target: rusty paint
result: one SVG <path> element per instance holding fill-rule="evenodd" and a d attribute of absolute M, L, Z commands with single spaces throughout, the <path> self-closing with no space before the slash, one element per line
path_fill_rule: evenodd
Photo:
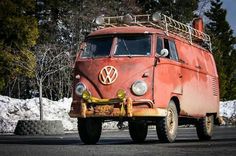
<path fill-rule="evenodd" d="M 164 32 L 158 29 L 134 26 L 128 27 L 106 28 L 94 32 L 89 35 L 89 37 L 96 36 L 101 36 L 111 34 L 115 35 L 120 34 L 133 34 L 149 32 L 151 36 L 151 54 L 148 56 L 130 57 L 124 56 L 122 57 L 114 56 L 117 39 L 113 40 L 110 57 L 92 58 L 83 58 L 77 57 L 75 65 L 73 87 L 79 82 L 81 82 L 85 84 L 92 95 L 94 97 L 92 103 L 98 104 L 97 101 L 102 101 L 103 107 L 88 107 L 87 103 L 80 103 L 81 98 L 77 96 L 73 89 L 73 101 L 71 107 L 73 108 L 69 113 L 71 117 L 114 117 L 125 116 L 129 117 L 140 116 L 164 116 L 166 109 L 171 98 L 174 96 L 178 98 L 180 103 L 180 116 L 186 116 L 197 117 L 206 115 L 206 113 L 218 113 L 219 111 L 218 75 L 213 57 L 210 52 L 196 44 L 191 44 L 186 40 L 179 37 L 173 34 L 166 36 Z M 157 37 L 164 38 L 175 41 L 178 53 L 179 61 L 175 61 L 167 58 L 159 58 L 156 68 L 154 67 Z M 114 82 L 110 84 L 103 84 L 99 79 L 99 73 L 105 66 L 111 66 L 117 69 L 118 76 Z M 132 93 L 131 88 L 132 84 L 137 80 L 142 80 L 146 82 L 148 87 L 147 93 L 141 96 L 137 96 Z M 116 108 L 111 106 L 111 99 L 117 98 L 116 94 L 119 89 L 125 89 L 127 98 L 122 105 L 119 100 L 112 104 L 121 104 Z M 76 79 L 76 75 L 80 75 L 79 79 Z M 126 112 L 121 109 L 122 106 Z"/>
<path fill-rule="evenodd" d="M 86 118 L 87 107 L 85 102 L 82 102 L 81 105 L 81 116 L 84 118 Z"/>
<path fill-rule="evenodd" d="M 128 117 L 132 117 L 133 103 L 133 102 L 131 98 L 128 98 L 127 101 L 127 115 Z"/>
<path fill-rule="evenodd" d="M 95 105 L 94 113 L 97 114 L 103 113 L 108 115 L 111 114 L 112 114 L 114 106 L 112 105 L 97 105 L 96 107 Z"/>
<path fill-rule="evenodd" d="M 187 112 L 181 109 L 179 115 L 182 116 L 189 116 Z"/>
<path fill-rule="evenodd" d="M 203 20 L 200 16 L 199 18 L 195 18 L 193 21 L 193 28 L 197 29 L 198 31 L 203 32 L 204 31 L 203 28 Z"/>
<path fill-rule="evenodd" d="M 71 112 L 69 113 L 70 117 L 76 118 L 80 117 L 84 118 L 84 116 L 89 117 L 139 117 L 143 116 L 150 117 L 162 117 L 166 116 L 168 110 L 164 109 L 155 108 L 157 109 L 150 108 L 146 108 L 140 109 L 133 108 L 131 112 L 132 116 L 129 115 L 131 114 L 126 113 L 121 116 L 121 110 L 118 108 L 113 108 L 113 111 L 111 112 L 105 111 L 94 112 L 96 111 L 86 111 L 86 113 L 85 115 L 80 113 L 73 113 Z"/>
<path fill-rule="evenodd" d="M 164 35 L 164 32 L 162 30 L 151 28 L 145 27 L 133 26 L 129 28 L 125 27 L 108 28 L 98 30 L 89 34 L 89 37 L 94 36 L 105 35 L 112 34 L 110 35 L 117 34 L 138 34 L 142 33 L 144 34 L 146 32 L 152 33 L 156 33 Z"/>
<path fill-rule="evenodd" d="M 141 108 L 133 107 L 133 101 L 129 96 L 126 100 L 125 98 L 124 101 L 120 103 L 120 107 L 115 109 L 114 104 L 108 104 L 110 103 L 100 105 L 99 102 L 96 106 L 96 104 L 90 105 L 82 100 L 81 102 L 78 101 L 73 103 L 73 111 L 70 111 L 69 115 L 71 116 L 69 117 L 83 117 L 81 118 L 90 117 L 126 117 L 145 116 L 165 116 L 167 111 L 166 109 L 156 108 Z M 121 105 L 123 105 L 124 109 L 124 110 L 121 109 Z M 80 106 L 78 105 L 82 106 L 80 108 L 75 106 Z M 141 101 L 144 102 L 144 100 Z"/>

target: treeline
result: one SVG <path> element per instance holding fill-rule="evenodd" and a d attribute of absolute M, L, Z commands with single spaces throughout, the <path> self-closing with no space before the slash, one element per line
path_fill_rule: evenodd
<path fill-rule="evenodd" d="M 94 26 L 92 22 L 98 15 L 114 16 L 119 15 L 124 15 L 128 13 L 135 14 L 141 14 L 152 13 L 159 11 L 165 14 L 185 23 L 191 23 L 192 19 L 199 14 L 203 15 L 208 18 L 208 22 L 205 27 L 207 32 L 212 36 L 213 48 L 213 53 L 216 60 L 220 78 L 221 90 L 221 99 L 236 99 L 236 56 L 235 47 L 236 39 L 226 19 L 226 10 L 222 8 L 222 2 L 219 0 L 174 0 L 172 1 L 166 0 L 79 0 L 4 0 L 0 2 L 0 94 L 18 98 L 30 98 L 35 96 L 39 96 L 39 91 L 42 90 L 43 96 L 55 100 L 65 97 L 71 97 L 72 72 L 74 60 L 80 44 L 85 37 L 91 30 Z M 211 9 L 203 9 L 204 7 L 211 5 Z"/>

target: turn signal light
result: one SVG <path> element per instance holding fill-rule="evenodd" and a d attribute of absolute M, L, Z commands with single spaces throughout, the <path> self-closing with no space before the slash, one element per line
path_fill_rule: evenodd
<path fill-rule="evenodd" d="M 89 100 L 91 96 L 91 93 L 89 91 L 85 90 L 84 92 L 83 90 L 82 97 L 84 100 Z"/>
<path fill-rule="evenodd" d="M 119 91 L 118 89 L 117 96 L 119 99 L 124 99 L 126 96 L 126 92 L 124 90 L 120 89 Z"/>

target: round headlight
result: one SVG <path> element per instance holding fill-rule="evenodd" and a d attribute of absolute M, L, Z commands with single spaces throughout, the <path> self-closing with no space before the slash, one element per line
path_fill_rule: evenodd
<path fill-rule="evenodd" d="M 80 82 L 76 85 L 75 89 L 75 93 L 80 96 L 82 96 L 83 92 L 86 90 L 86 86 L 82 83 Z"/>
<path fill-rule="evenodd" d="M 139 80 L 135 82 L 134 82 L 132 86 L 132 90 L 134 94 L 139 96 L 144 95 L 147 91 L 148 88 L 146 83 L 144 81 L 140 80 Z"/>

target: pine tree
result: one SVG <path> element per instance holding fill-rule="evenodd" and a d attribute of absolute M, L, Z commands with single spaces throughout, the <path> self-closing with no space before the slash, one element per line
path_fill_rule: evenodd
<path fill-rule="evenodd" d="M 194 11 L 198 8 L 198 4 L 199 0 L 144 0 L 146 1 L 141 0 L 137 0 L 137 2 L 143 9 L 146 13 L 153 13 L 157 11 L 162 13 L 173 18 L 174 19 L 180 21 L 184 23 L 187 23 L 193 19 L 194 15 Z"/>
<path fill-rule="evenodd" d="M 36 0 L 4 0 L 0 2 L 0 76 L 1 74 L 0 81 L 0 91 L 6 90 L 12 83 L 20 77 L 33 77 L 33 69 L 35 65 L 35 59 L 34 55 L 30 50 L 31 47 L 35 45 L 38 35 L 37 21 L 34 15 L 35 4 Z"/>
<path fill-rule="evenodd" d="M 233 31 L 230 27 L 229 23 L 226 20 L 227 11 L 226 10 L 222 8 L 222 4 L 221 0 L 212 0 L 211 3 L 211 9 L 204 14 L 209 18 L 210 22 L 206 25 L 207 32 L 211 35 L 212 41 L 212 50 L 216 61 L 219 77 L 220 83 L 220 87 L 221 99 L 235 99 L 236 97 L 236 79 L 235 75 L 236 65 L 236 51 L 234 47 L 236 43 L 236 37 L 233 36 Z"/>

